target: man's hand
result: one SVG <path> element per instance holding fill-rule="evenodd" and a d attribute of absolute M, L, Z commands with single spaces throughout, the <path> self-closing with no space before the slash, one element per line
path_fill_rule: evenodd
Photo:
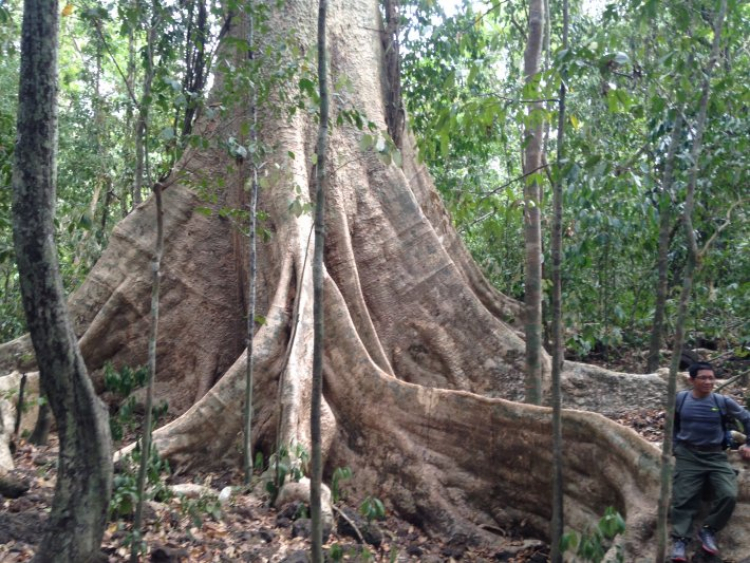
<path fill-rule="evenodd" d="M 750 446 L 746 445 L 741 446 L 738 450 L 740 454 L 744 460 L 750 460 Z"/>

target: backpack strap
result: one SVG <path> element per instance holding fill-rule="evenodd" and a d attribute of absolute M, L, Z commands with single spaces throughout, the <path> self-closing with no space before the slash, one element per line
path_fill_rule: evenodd
<path fill-rule="evenodd" d="M 728 414 L 726 403 L 726 398 L 724 395 L 716 393 L 712 393 L 715 403 L 720 412 L 722 426 L 722 430 L 726 433 L 730 429 L 732 416 Z"/>
<path fill-rule="evenodd" d="M 680 416 L 681 410 L 686 400 L 689 390 L 679 391 L 676 397 L 675 409 L 674 418 L 673 433 L 673 437 L 675 437 L 679 434 L 680 430 Z"/>
<path fill-rule="evenodd" d="M 717 393 L 712 393 L 713 398 L 715 403 L 719 409 L 722 417 L 726 416 L 727 412 L 726 405 L 726 398 L 724 395 Z"/>

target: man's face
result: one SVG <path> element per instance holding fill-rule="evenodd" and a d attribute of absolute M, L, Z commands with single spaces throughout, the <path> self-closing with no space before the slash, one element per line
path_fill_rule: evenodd
<path fill-rule="evenodd" d="M 715 377 L 713 371 L 709 369 L 700 369 L 697 373 L 693 381 L 695 391 L 701 396 L 706 396 L 712 393 L 715 382 Z"/>

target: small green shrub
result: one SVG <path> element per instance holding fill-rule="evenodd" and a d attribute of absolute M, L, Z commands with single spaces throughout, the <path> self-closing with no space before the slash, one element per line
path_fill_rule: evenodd
<path fill-rule="evenodd" d="M 131 396 L 132 392 L 144 386 L 147 380 L 148 370 L 144 367 L 133 368 L 125 366 L 119 370 L 115 369 L 112 363 L 108 361 L 104 368 L 104 386 L 106 391 L 111 393 L 122 401 L 116 412 L 110 416 L 110 429 L 113 441 L 123 440 L 124 434 L 136 427 L 135 412 L 136 403 L 135 398 Z"/>
<path fill-rule="evenodd" d="M 113 492 L 109 507 L 109 517 L 112 521 L 132 517 L 138 501 L 138 494 L 137 481 L 141 455 L 140 449 L 136 448 L 132 453 L 125 456 L 120 462 L 121 470 L 113 476 Z M 170 499 L 172 495 L 170 488 L 165 484 L 165 477 L 170 474 L 170 468 L 168 462 L 160 458 L 156 450 L 152 448 L 146 474 L 146 484 L 147 498 L 163 502 Z"/>
<path fill-rule="evenodd" d="M 608 507 L 595 528 L 579 536 L 574 532 L 565 533 L 561 540 L 561 551 L 566 552 L 575 550 L 575 554 L 583 560 L 595 563 L 603 563 L 605 555 L 611 546 L 614 539 L 625 531 L 625 522 L 621 515 L 612 507 Z M 617 553 L 614 561 L 609 560 L 605 563 L 624 563 L 624 558 L 620 546 L 617 546 Z"/>
<path fill-rule="evenodd" d="M 309 460 L 309 455 L 305 448 L 299 444 L 295 444 L 291 451 L 287 446 L 282 446 L 277 453 L 273 454 L 269 460 L 269 470 L 271 474 L 271 478 L 266 480 L 265 486 L 266 490 L 271 496 L 272 500 L 275 499 L 284 483 L 288 481 L 297 482 L 305 475 Z"/>
<path fill-rule="evenodd" d="M 332 502 L 335 504 L 339 502 L 343 497 L 343 491 L 341 488 L 341 482 L 347 480 L 351 479 L 353 475 L 352 470 L 348 467 L 339 467 L 334 471 L 331 484 L 332 498 Z"/>
<path fill-rule="evenodd" d="M 373 520 L 383 520 L 385 517 L 385 508 L 383 503 L 378 497 L 367 496 L 360 506 L 359 510 L 360 514 L 370 522 Z"/>
<path fill-rule="evenodd" d="M 222 518 L 221 503 L 217 497 L 213 495 L 202 495 L 196 499 L 192 499 L 184 497 L 181 500 L 181 511 L 183 515 L 189 516 L 193 525 L 198 528 L 201 527 L 206 516 L 213 518 L 216 522 Z"/>

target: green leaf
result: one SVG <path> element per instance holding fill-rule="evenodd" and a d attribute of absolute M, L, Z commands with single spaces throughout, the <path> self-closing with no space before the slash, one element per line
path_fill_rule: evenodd
<path fill-rule="evenodd" d="M 378 152 L 376 153 L 381 161 L 382 162 L 387 166 L 391 165 L 392 160 L 391 155 L 389 152 Z"/>
<path fill-rule="evenodd" d="M 169 141 L 175 138 L 175 132 L 173 128 L 171 127 L 166 127 L 160 132 L 159 137 L 160 138 L 165 141 Z"/>
<path fill-rule="evenodd" d="M 609 90 L 606 97 L 609 113 L 617 113 L 620 109 L 620 105 L 619 100 L 617 96 L 616 90 Z"/>
<path fill-rule="evenodd" d="M 363 151 L 367 151 L 372 145 L 374 140 L 372 136 L 368 134 L 363 134 L 361 138 L 360 139 L 360 149 Z"/>
<path fill-rule="evenodd" d="M 301 203 L 299 199 L 295 199 L 290 203 L 289 208 L 290 212 L 296 216 L 296 217 L 300 217 L 304 211 Z"/>
<path fill-rule="evenodd" d="M 630 107 L 632 103 L 631 99 L 626 91 L 621 89 L 615 90 L 615 94 L 620 105 L 626 110 Z"/>
<path fill-rule="evenodd" d="M 476 78 L 477 75 L 479 70 L 478 66 L 475 64 L 470 65 L 470 70 L 467 79 L 467 86 L 471 86 Z"/>
<path fill-rule="evenodd" d="M 299 80 L 299 87 L 302 92 L 307 94 L 312 97 L 315 97 L 316 93 L 315 89 L 315 85 L 312 80 L 307 78 L 303 78 Z"/>
<path fill-rule="evenodd" d="M 446 130 L 443 130 L 440 135 L 440 147 L 441 153 L 443 157 L 447 157 L 449 154 L 450 145 L 450 141 L 448 133 Z"/>

